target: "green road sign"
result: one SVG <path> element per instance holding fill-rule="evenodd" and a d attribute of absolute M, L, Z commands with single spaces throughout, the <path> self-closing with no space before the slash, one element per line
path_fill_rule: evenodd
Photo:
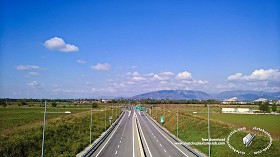
<path fill-rule="evenodd" d="M 164 116 L 160 116 L 160 122 L 163 123 L 164 123 Z"/>

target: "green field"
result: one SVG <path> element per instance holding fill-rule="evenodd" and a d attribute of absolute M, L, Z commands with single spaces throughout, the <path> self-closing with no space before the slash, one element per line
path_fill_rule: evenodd
<path fill-rule="evenodd" d="M 230 114 L 214 113 L 210 114 L 210 119 L 219 121 L 230 124 L 236 127 L 242 127 L 244 126 L 249 128 L 258 127 L 263 129 L 267 131 L 271 134 L 273 138 L 279 140 L 280 132 L 280 116 L 272 115 L 252 115 L 234 114 Z M 202 117 L 207 118 L 207 114 L 200 114 L 198 113 L 197 115 Z"/>
<path fill-rule="evenodd" d="M 0 134 L 0 156 L 6 157 L 11 156 L 15 157 L 20 156 L 40 156 L 41 154 L 42 131 L 43 121 L 43 114 L 44 108 L 32 107 L 8 107 L 6 108 L 0 108 L 0 121 L 1 127 Z M 74 156 L 85 148 L 90 142 L 89 134 L 90 118 L 90 108 L 59 108 L 55 109 L 52 107 L 48 107 L 47 112 L 58 112 L 71 111 L 71 114 L 49 113 L 47 115 L 46 121 L 45 144 L 45 156 Z M 110 107 L 107 107 L 106 112 L 106 118 L 105 115 L 104 108 L 100 109 L 93 109 L 93 116 L 92 139 L 93 142 L 101 133 L 105 131 L 105 127 L 104 123 L 106 119 L 106 130 L 109 126 L 109 116 L 113 115 L 113 121 L 117 118 L 122 111 L 118 108 L 114 108 L 112 111 Z"/>
<path fill-rule="evenodd" d="M 268 131 L 271 129 L 276 131 L 276 134 L 280 132 L 277 126 L 279 121 L 278 117 L 268 116 L 270 118 L 262 118 L 268 115 L 256 115 L 256 117 L 246 117 L 246 115 L 242 115 L 239 117 L 229 117 L 232 116 L 240 116 L 238 115 L 230 115 L 227 117 L 223 117 L 224 114 L 218 114 L 220 109 L 218 108 L 210 108 L 211 113 L 210 128 L 210 132 L 211 138 L 227 138 L 231 132 L 235 130 L 241 126 L 247 127 L 251 127 L 250 121 L 256 122 L 254 124 L 261 128 L 266 124 L 266 128 L 262 128 Z M 179 128 L 178 135 L 180 139 L 186 142 L 201 142 L 203 138 L 208 139 L 208 134 L 207 111 L 207 107 L 195 108 L 184 108 L 179 108 Z M 275 157 L 280 156 L 280 140 L 274 140 L 270 148 L 265 152 L 257 155 L 253 155 L 253 152 L 266 147 L 269 143 L 269 138 L 263 134 L 258 134 L 250 147 L 245 147 L 242 142 L 242 138 L 251 130 L 247 130 L 238 132 L 231 137 L 230 140 L 231 145 L 238 150 L 244 151 L 248 154 L 242 155 L 243 156 Z M 165 115 L 165 123 L 162 125 L 165 127 L 175 135 L 177 134 L 176 125 L 176 108 L 168 107 L 165 108 L 161 107 L 155 107 L 152 111 L 152 116 L 159 122 L 159 115 Z M 236 153 L 226 145 L 219 145 L 211 146 L 211 156 L 219 157 L 230 156 L 241 156 Z M 204 146 L 193 146 L 195 145 L 191 146 L 208 155 L 208 145 Z M 269 121 L 273 121 L 271 124 L 267 123 Z M 199 112 L 196 114 L 192 113 L 194 112 Z"/>

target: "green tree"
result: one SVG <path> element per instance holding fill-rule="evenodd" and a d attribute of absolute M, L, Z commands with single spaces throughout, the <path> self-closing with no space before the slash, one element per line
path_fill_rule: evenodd
<path fill-rule="evenodd" d="M 269 103 L 268 101 L 264 102 L 260 102 L 259 105 L 259 110 L 262 112 L 270 112 Z"/>
<path fill-rule="evenodd" d="M 276 112 L 277 110 L 277 106 L 275 102 L 273 103 L 271 108 L 273 112 Z"/>
<path fill-rule="evenodd" d="M 92 108 L 98 108 L 98 104 L 95 102 L 92 103 Z"/>
<path fill-rule="evenodd" d="M 57 107 L 57 103 L 56 102 L 52 102 L 51 104 L 53 107 Z"/>

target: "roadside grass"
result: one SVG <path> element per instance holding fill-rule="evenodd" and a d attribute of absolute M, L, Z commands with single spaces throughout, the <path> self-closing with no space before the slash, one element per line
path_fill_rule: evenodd
<path fill-rule="evenodd" d="M 201 116 L 197 116 L 193 114 L 193 110 L 190 111 L 189 108 L 179 108 L 179 130 L 178 135 L 180 139 L 186 142 L 202 142 L 202 138 L 207 139 L 208 137 L 208 125 L 207 118 Z M 242 138 L 247 134 L 249 130 L 244 131 L 240 131 L 234 134 L 230 139 L 230 143 L 235 149 L 246 152 L 246 154 L 241 156 L 251 157 L 249 156 L 271 157 L 275 157 L 280 156 L 280 141 L 273 141 L 273 142 L 269 150 L 260 154 L 254 155 L 253 152 L 257 151 L 266 147 L 269 143 L 269 138 L 263 134 L 258 133 L 258 134 L 250 147 L 245 147 L 242 142 Z M 155 107 L 152 112 L 153 115 L 159 123 L 159 115 L 165 115 L 165 120 L 164 127 L 168 129 L 172 133 L 176 136 L 177 132 L 176 127 L 176 108 L 168 107 L 170 108 L 165 108 Z M 218 121 L 215 119 L 211 119 L 210 126 L 210 134 L 212 139 L 218 138 L 222 139 L 223 138 L 227 139 L 227 138 L 230 133 L 238 128 L 233 125 L 229 122 Z M 228 147 L 228 146 L 225 142 L 225 145 L 211 145 L 211 156 L 224 157 L 239 156 L 242 154 L 238 154 Z M 192 145 L 192 147 L 197 149 L 203 153 L 208 155 L 208 145 L 204 145 L 196 146 Z M 204 109 L 200 109 L 201 111 L 206 110 Z M 200 111 L 197 108 L 196 111 Z"/>
<path fill-rule="evenodd" d="M 221 121 L 227 123 L 229 123 L 237 127 L 242 127 L 244 126 L 252 128 L 255 127 L 261 128 L 267 131 L 271 134 L 273 138 L 279 140 L 280 132 L 280 116 L 272 115 L 250 115 L 234 114 L 230 114 L 214 113 L 210 113 L 210 119 Z M 202 117 L 207 118 L 207 114 L 200 114 L 198 113 L 197 115 Z"/>
<path fill-rule="evenodd" d="M 43 121 L 43 108 L 0 108 L 1 121 L 0 150 L 0 156 L 7 157 L 11 156 L 15 157 L 36 156 L 41 156 L 42 133 Z M 72 109 L 70 114 L 47 114 L 45 137 L 45 156 L 74 156 L 85 148 L 90 142 L 89 132 L 90 120 L 90 110 Z M 109 118 L 112 114 L 112 110 L 109 108 L 106 112 L 106 118 L 104 110 L 93 110 L 92 142 L 97 138 L 109 127 Z M 113 111 L 113 120 L 115 121 L 121 111 L 115 108 Z M 53 112 L 57 111 L 48 108 L 47 112 Z M 107 121 L 106 129 L 104 124 L 105 120 Z M 62 108 L 58 111 L 64 111 Z M 3 124 L 8 126 L 2 127 Z M 4 120 L 6 116 L 8 120 Z"/>

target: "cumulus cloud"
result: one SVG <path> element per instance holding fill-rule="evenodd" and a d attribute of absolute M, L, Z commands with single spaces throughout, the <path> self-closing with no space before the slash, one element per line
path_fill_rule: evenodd
<path fill-rule="evenodd" d="M 128 72 L 127 75 L 134 76 L 140 76 L 141 74 L 139 72 L 135 71 L 133 72 Z"/>
<path fill-rule="evenodd" d="M 131 78 L 133 79 L 131 80 L 136 81 L 142 81 L 146 80 L 146 78 L 137 76 Z"/>
<path fill-rule="evenodd" d="M 176 79 L 183 80 L 188 79 L 192 79 L 192 77 L 191 73 L 190 73 L 186 71 L 182 72 L 181 72 L 177 74 Z"/>
<path fill-rule="evenodd" d="M 166 76 L 173 76 L 175 74 L 172 72 L 161 72 L 163 73 L 159 73 L 159 75 Z"/>
<path fill-rule="evenodd" d="M 91 69 L 94 70 L 102 71 L 106 71 L 111 69 L 111 65 L 107 63 L 102 64 L 100 63 L 96 64 L 95 66 L 91 66 Z"/>
<path fill-rule="evenodd" d="M 36 81 L 33 81 L 26 84 L 29 86 L 32 87 L 39 87 L 40 85 L 40 83 Z"/>
<path fill-rule="evenodd" d="M 39 66 L 33 65 L 19 65 L 15 68 L 18 70 L 29 70 L 34 69 L 38 70 L 43 69 Z"/>
<path fill-rule="evenodd" d="M 47 49 L 52 50 L 66 52 L 74 52 L 79 51 L 79 48 L 77 46 L 66 43 L 65 43 L 63 39 L 56 37 L 50 39 L 46 41 L 45 41 L 44 45 Z"/>
<path fill-rule="evenodd" d="M 85 60 L 79 59 L 78 58 L 77 63 L 81 64 L 85 64 L 87 62 Z"/>
<path fill-rule="evenodd" d="M 249 75 L 244 75 L 241 73 L 237 73 L 229 76 L 228 79 L 230 81 L 257 81 L 274 80 L 279 80 L 280 78 L 280 71 L 279 73 L 278 69 L 269 69 L 267 70 L 261 69 L 257 70 L 256 70 Z"/>

